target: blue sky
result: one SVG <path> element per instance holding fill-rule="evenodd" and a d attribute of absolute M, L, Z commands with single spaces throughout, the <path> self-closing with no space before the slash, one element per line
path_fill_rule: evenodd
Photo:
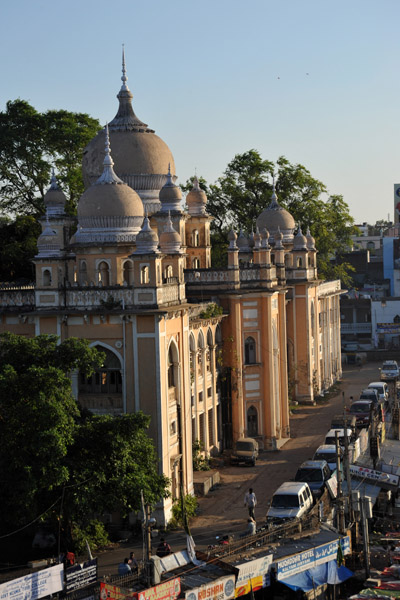
<path fill-rule="evenodd" d="M 196 170 L 210 182 L 215 181 L 235 154 L 257 148 L 265 159 L 274 160 L 284 154 L 291 162 L 304 164 L 314 176 L 326 184 L 330 193 L 343 194 L 357 223 L 393 217 L 393 184 L 400 182 L 400 26 L 400 0 L 275 0 L 197 0 L 120 0 L 114 3 L 101 0 L 51 0 L 18 0 L 0 3 L 1 36 L 0 109 L 4 109 L 7 100 L 19 97 L 27 100 L 39 111 L 59 108 L 88 113 L 104 123 L 112 119 L 117 109 L 117 94 L 121 84 L 121 44 L 125 44 L 128 84 L 133 93 L 135 113 L 161 136 L 173 151 L 179 181 L 184 181 Z"/>

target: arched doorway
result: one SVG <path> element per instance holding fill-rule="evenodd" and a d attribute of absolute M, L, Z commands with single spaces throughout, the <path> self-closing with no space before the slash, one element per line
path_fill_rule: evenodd
<path fill-rule="evenodd" d="M 257 409 L 253 406 L 250 406 L 247 411 L 247 433 L 249 437 L 254 437 L 258 436 L 258 413 Z"/>

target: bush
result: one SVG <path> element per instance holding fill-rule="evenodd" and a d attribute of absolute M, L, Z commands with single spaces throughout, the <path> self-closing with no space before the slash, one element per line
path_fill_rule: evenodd
<path fill-rule="evenodd" d="M 210 303 L 204 311 L 200 312 L 200 318 L 206 319 L 222 315 L 223 311 L 222 307 L 215 303 Z"/>
<path fill-rule="evenodd" d="M 87 553 L 86 539 L 92 551 L 96 551 L 101 547 L 107 546 L 110 542 L 108 535 L 102 522 L 98 520 L 92 520 L 83 530 L 76 525 L 73 525 L 72 530 L 72 534 L 75 553 L 79 555 Z"/>
<path fill-rule="evenodd" d="M 204 450 L 204 446 L 202 442 L 196 439 L 193 444 L 192 450 L 193 460 L 193 471 L 205 471 L 210 470 L 209 457 L 203 457 L 202 453 Z"/>
<path fill-rule="evenodd" d="M 183 525 L 182 512 L 182 506 L 181 499 L 174 499 L 172 510 L 172 518 L 169 522 L 169 527 L 173 529 Z M 196 515 L 196 511 L 198 506 L 198 502 L 196 496 L 186 495 L 183 501 L 188 522 Z"/>

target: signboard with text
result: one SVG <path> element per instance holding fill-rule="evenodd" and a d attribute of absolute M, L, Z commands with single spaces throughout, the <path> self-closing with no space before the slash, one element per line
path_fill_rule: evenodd
<path fill-rule="evenodd" d="M 174 578 L 151 588 L 138 592 L 137 595 L 138 600 L 175 600 L 179 596 L 180 592 L 180 578 Z"/>
<path fill-rule="evenodd" d="M 96 582 L 97 580 L 97 558 L 90 560 L 83 563 L 77 564 L 65 570 L 66 590 L 67 592 L 87 586 Z"/>
<path fill-rule="evenodd" d="M 64 568 L 63 563 L 13 580 L 0 585 L 0 600 L 36 600 L 63 590 Z"/>
<path fill-rule="evenodd" d="M 391 474 L 381 471 L 374 470 L 369 468 L 355 465 L 350 465 L 350 471 L 351 475 L 358 478 L 363 479 L 377 483 L 382 487 L 390 489 L 397 488 L 399 484 L 399 476 Z"/>
<path fill-rule="evenodd" d="M 100 582 L 100 600 L 137 600 L 138 593 L 121 587 L 106 583 Z"/>
<path fill-rule="evenodd" d="M 330 561 L 336 558 L 338 549 L 338 539 L 323 545 L 309 549 L 283 559 L 276 562 L 277 575 L 277 579 L 281 580 L 311 568 Z M 350 553 L 350 539 L 348 535 L 340 540 L 343 554 L 345 555 Z"/>
<path fill-rule="evenodd" d="M 237 565 L 235 565 L 239 572 L 236 582 L 235 594 L 235 598 L 251 593 L 251 590 L 256 591 L 270 585 L 270 577 L 269 575 L 270 567 L 272 563 L 273 555 L 271 554 L 263 557 Z"/>
<path fill-rule="evenodd" d="M 228 600 L 235 597 L 235 575 L 230 575 L 225 577 L 222 577 L 200 587 L 189 590 L 185 593 L 185 600 Z"/>

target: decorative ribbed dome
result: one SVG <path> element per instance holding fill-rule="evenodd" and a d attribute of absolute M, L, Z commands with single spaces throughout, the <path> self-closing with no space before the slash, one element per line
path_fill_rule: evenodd
<path fill-rule="evenodd" d="M 313 236 L 312 236 L 309 228 L 308 226 L 306 234 L 307 242 L 307 249 L 310 250 L 316 250 L 315 244 L 315 240 Z"/>
<path fill-rule="evenodd" d="M 258 249 L 261 247 L 261 235 L 258 228 L 257 226 L 256 231 L 253 237 L 254 245 L 255 248 Z"/>
<path fill-rule="evenodd" d="M 188 194 L 186 198 L 186 202 L 188 207 L 188 211 L 190 215 L 202 215 L 206 214 L 206 210 L 207 198 L 206 193 L 200 187 L 199 182 L 197 176 L 195 176 L 193 182 L 193 187 Z"/>
<path fill-rule="evenodd" d="M 302 232 L 300 225 L 298 231 L 294 238 L 293 245 L 293 250 L 299 251 L 306 250 L 307 250 L 307 239 Z"/>
<path fill-rule="evenodd" d="M 269 243 L 269 239 L 270 235 L 267 229 L 264 227 L 261 232 L 261 246 L 268 249 L 270 248 Z"/>
<path fill-rule="evenodd" d="M 237 239 L 237 245 L 239 249 L 239 251 L 245 252 L 249 252 L 250 251 L 248 238 L 246 237 L 241 229 L 239 233 L 239 235 Z"/>
<path fill-rule="evenodd" d="M 160 191 L 159 197 L 161 204 L 161 212 L 176 211 L 181 211 L 182 193 L 180 188 L 173 182 L 169 164 L 168 169 L 167 180 L 166 182 Z"/>
<path fill-rule="evenodd" d="M 170 163 L 173 179 L 175 180 L 175 165 L 171 151 L 161 138 L 135 115 L 132 105 L 133 96 L 127 85 L 124 53 L 123 52 L 122 73 L 122 85 L 117 97 L 119 101 L 119 109 L 116 116 L 109 124 L 110 136 L 115 164 L 115 170 L 124 182 L 137 192 L 151 214 L 160 210 L 159 193 L 166 180 L 166 174 Z M 102 171 L 102 164 L 104 141 L 104 133 L 102 130 L 84 149 L 82 167 L 85 186 L 88 187 L 97 180 Z"/>
<path fill-rule="evenodd" d="M 49 221 L 49 216 L 47 211 L 45 225 L 42 232 L 38 238 L 37 243 L 38 251 L 37 258 L 43 258 L 60 256 L 61 254 L 60 244 L 58 239 L 57 232 L 51 229 Z"/>
<path fill-rule="evenodd" d="M 64 193 L 58 185 L 55 175 L 54 168 L 52 170 L 51 184 L 44 196 L 44 203 L 47 211 L 49 215 L 58 215 L 65 214 L 65 204 L 67 199 Z"/>
<path fill-rule="evenodd" d="M 237 235 L 236 233 L 232 228 L 228 234 L 229 248 L 230 249 L 237 249 L 236 241 L 237 239 Z"/>
<path fill-rule="evenodd" d="M 171 221 L 170 214 L 168 214 L 168 218 L 164 229 L 159 238 L 161 252 L 168 254 L 175 253 L 179 253 L 181 249 L 181 238 L 178 232 L 174 228 Z"/>
<path fill-rule="evenodd" d="M 273 191 L 270 205 L 265 209 L 264 209 L 257 219 L 257 226 L 261 229 L 265 227 L 273 234 L 279 229 L 280 229 L 283 235 L 283 241 L 291 241 L 293 238 L 293 231 L 295 227 L 295 221 L 291 214 L 285 209 L 279 205 L 277 198 L 275 187 L 275 181 L 273 187 Z"/>
<path fill-rule="evenodd" d="M 142 254 L 157 253 L 159 252 L 158 247 L 159 240 L 158 237 L 157 232 L 152 229 L 147 215 L 146 215 L 144 219 L 142 227 L 140 231 L 136 237 L 136 249 L 135 254 Z"/>
<path fill-rule="evenodd" d="M 138 194 L 118 177 L 113 170 L 113 161 L 111 156 L 108 130 L 106 126 L 105 141 L 105 152 L 103 172 L 96 182 L 82 195 L 78 205 L 78 214 L 79 228 L 74 237 L 76 242 L 133 242 L 142 224 L 144 213 L 143 204 Z"/>

